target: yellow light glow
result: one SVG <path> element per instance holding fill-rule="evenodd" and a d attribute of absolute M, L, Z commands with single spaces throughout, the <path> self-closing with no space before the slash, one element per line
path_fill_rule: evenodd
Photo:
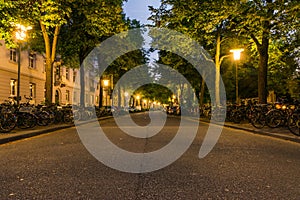
<path fill-rule="evenodd" d="M 26 32 L 27 30 L 31 30 L 33 28 L 30 26 L 25 26 L 20 24 L 16 24 L 17 31 L 16 31 L 15 35 L 17 40 L 25 40 L 26 36 Z"/>
<path fill-rule="evenodd" d="M 109 84 L 109 80 L 103 80 L 103 83 L 106 88 Z"/>
<path fill-rule="evenodd" d="M 140 97 L 138 94 L 136 97 L 139 101 Z"/>
<path fill-rule="evenodd" d="M 240 56 L 242 51 L 243 53 L 244 49 L 233 49 L 229 51 L 233 53 L 234 60 L 240 60 Z"/>
<path fill-rule="evenodd" d="M 14 86 L 15 84 L 15 80 L 11 80 L 10 82 L 10 86 Z"/>

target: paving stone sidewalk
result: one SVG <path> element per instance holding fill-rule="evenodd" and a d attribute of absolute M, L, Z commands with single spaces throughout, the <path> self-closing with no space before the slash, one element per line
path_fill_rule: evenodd
<path fill-rule="evenodd" d="M 242 130 L 246 131 L 251 132 L 254 134 L 258 134 L 268 136 L 277 138 L 291 141 L 300 143 L 300 137 L 293 134 L 285 127 L 274 128 L 270 128 L 266 126 L 264 128 L 260 129 L 258 129 L 252 126 L 251 123 L 243 122 L 239 123 L 225 122 L 224 126 L 227 127 Z M 202 119 L 200 120 L 207 123 L 209 123 L 209 120 L 200 118 Z M 217 122 L 213 122 L 212 120 L 212 123 L 218 124 Z"/>
<path fill-rule="evenodd" d="M 8 133 L 0 133 L 0 144 L 4 144 L 10 142 L 27 138 L 35 136 L 52 132 L 59 130 L 68 128 L 76 126 L 73 124 L 51 124 L 53 125 L 43 126 L 37 126 L 33 128 L 28 129 L 24 129 L 16 128 L 10 132 Z M 90 121 L 94 121 L 96 120 L 93 120 L 89 121 L 83 121 L 76 124 L 84 124 L 92 122 Z M 110 116 L 106 116 L 108 117 L 102 117 L 97 120 L 102 120 L 107 119 L 112 117 Z"/>

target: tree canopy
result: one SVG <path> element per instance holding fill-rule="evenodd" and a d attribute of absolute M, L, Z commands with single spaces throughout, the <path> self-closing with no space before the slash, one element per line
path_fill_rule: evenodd
<path fill-rule="evenodd" d="M 282 1 L 277 0 L 239 1 L 226 1 L 222 0 L 210 1 L 189 0 L 185 1 L 175 0 L 163 0 L 160 8 L 149 7 L 153 14 L 151 18 L 158 26 L 171 28 L 186 34 L 198 41 L 215 57 L 215 62 L 224 55 L 228 54 L 229 49 L 237 45 L 241 46 L 246 49 L 247 56 L 252 58 L 247 60 L 257 69 L 258 81 L 258 87 L 257 94 L 261 103 L 266 103 L 267 90 L 279 86 L 274 80 L 281 81 L 290 76 L 295 70 L 297 63 L 294 62 L 296 45 L 300 40 L 296 38 L 299 33 L 299 2 L 287 0 Z M 287 76 L 272 78 L 281 71 L 277 69 L 286 69 Z M 220 43 L 224 45 L 218 52 L 217 35 L 220 34 Z M 227 41 L 236 41 L 235 44 Z M 269 85 L 266 83 L 269 79 Z M 220 56 L 216 56 L 219 52 Z"/>

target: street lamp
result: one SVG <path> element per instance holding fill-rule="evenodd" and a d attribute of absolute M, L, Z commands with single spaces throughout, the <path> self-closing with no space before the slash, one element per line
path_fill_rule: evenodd
<path fill-rule="evenodd" d="M 30 26 L 26 26 L 19 24 L 17 24 L 15 25 L 17 30 L 15 34 L 17 40 L 18 48 L 18 68 L 17 88 L 17 105 L 19 106 L 21 98 L 20 95 L 20 79 L 21 61 L 21 42 L 25 40 L 26 38 L 26 32 L 27 30 L 31 30 L 33 28 Z"/>
<path fill-rule="evenodd" d="M 236 69 L 236 104 L 239 104 L 238 84 L 238 65 L 237 61 L 240 60 L 240 55 L 242 51 L 243 53 L 244 49 L 233 49 L 229 51 L 233 53 L 233 57 L 236 62 L 235 61 Z"/>

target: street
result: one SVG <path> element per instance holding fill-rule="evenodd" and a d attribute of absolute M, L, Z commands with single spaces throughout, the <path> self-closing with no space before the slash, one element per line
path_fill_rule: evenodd
<path fill-rule="evenodd" d="M 208 123 L 201 123 L 197 135 L 189 149 L 177 161 L 162 169 L 147 173 L 126 173 L 109 168 L 93 157 L 86 149 L 82 143 L 74 127 L 6 144 L 0 146 L 1 167 L 0 176 L 0 199 L 300 199 L 300 144 L 258 135 L 248 132 L 224 127 L 222 134 L 217 144 L 205 158 L 199 159 L 198 155 L 203 139 L 208 127 Z M 168 117 L 165 126 L 160 133 L 150 138 L 143 139 L 130 137 L 118 129 L 113 119 L 104 120 L 100 122 L 102 128 L 110 140 L 118 146 L 132 152 L 150 152 L 160 149 L 171 141 L 178 128 L 180 119 L 176 117 Z M 132 115 L 134 121 L 143 127 L 149 123 L 149 116 L 145 113 Z"/>

